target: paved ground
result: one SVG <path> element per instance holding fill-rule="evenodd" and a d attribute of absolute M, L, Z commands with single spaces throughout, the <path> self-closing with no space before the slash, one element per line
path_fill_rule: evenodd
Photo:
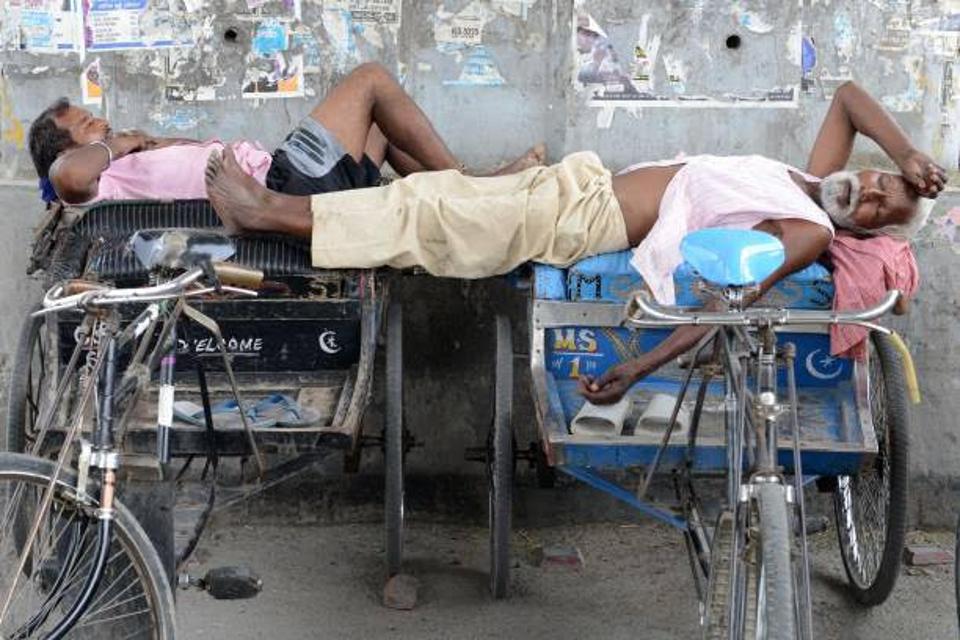
<path fill-rule="evenodd" d="M 202 542 L 190 572 L 201 575 L 208 566 L 248 562 L 262 575 L 265 590 L 256 600 L 217 602 L 198 592 L 179 593 L 182 638 L 277 639 L 327 638 L 344 639 L 442 639 L 519 638 L 526 640 L 699 638 L 695 596 L 680 536 L 658 525 L 592 525 L 515 531 L 512 598 L 494 603 L 486 592 L 486 530 L 445 525 L 413 524 L 408 535 L 405 570 L 421 581 L 419 606 L 412 612 L 393 611 L 380 606 L 383 568 L 382 527 L 378 524 L 323 526 L 234 526 L 214 523 Z M 842 586 L 845 580 L 832 529 L 813 538 L 817 637 L 874 640 L 887 638 L 932 640 L 957 638 L 951 568 L 905 569 L 891 600 L 879 608 L 864 611 L 846 599 Z M 529 551 L 541 544 L 577 545 L 586 559 L 583 570 L 535 567 Z M 952 548 L 952 535 L 913 533 L 911 538 Z"/>

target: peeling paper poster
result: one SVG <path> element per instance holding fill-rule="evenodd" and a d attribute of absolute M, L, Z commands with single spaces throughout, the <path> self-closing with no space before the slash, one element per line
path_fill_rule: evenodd
<path fill-rule="evenodd" d="M 325 9 L 338 9 L 350 12 L 352 19 L 358 23 L 367 23 L 393 25 L 399 25 L 401 14 L 401 0 L 334 0 L 323 4 Z"/>
<path fill-rule="evenodd" d="M 496 63 L 485 47 L 479 46 L 472 49 L 464 64 L 459 78 L 455 80 L 444 80 L 443 85 L 458 86 L 470 85 L 477 86 L 503 86 L 505 82 Z"/>
<path fill-rule="evenodd" d="M 485 28 L 491 22 L 499 18 L 520 19 L 526 20 L 529 8 L 535 4 L 537 0 L 475 0 L 463 6 L 456 12 L 448 10 L 444 4 L 439 5 L 433 17 L 436 48 L 440 53 L 453 56 L 460 67 L 460 72 L 457 78 L 442 81 L 446 85 L 498 86 L 506 83 L 495 60 L 483 44 Z"/>
<path fill-rule="evenodd" d="M 291 50 L 292 36 L 287 23 L 279 19 L 274 18 L 264 20 L 257 25 L 251 41 L 251 48 L 247 58 L 247 66 L 242 85 L 241 93 L 244 98 L 275 98 L 302 97 L 304 93 L 304 57 L 302 53 Z"/>
<path fill-rule="evenodd" d="M 470 3 L 458 12 L 454 13 L 446 11 L 443 5 L 439 7 L 434 17 L 434 37 L 440 51 L 444 53 L 450 53 L 469 46 L 474 46 L 482 44 L 483 31 L 486 23 L 492 20 L 497 15 L 478 1 Z"/>
<path fill-rule="evenodd" d="M 94 105 L 98 106 L 102 105 L 103 92 L 100 71 L 100 59 L 98 58 L 85 67 L 80 78 L 81 85 L 82 103 L 85 105 Z"/>
<path fill-rule="evenodd" d="M 802 71 L 801 38 L 802 3 L 779 4 L 776 11 L 768 10 L 757 0 L 679 0 L 669 3 L 656 0 L 640 0 L 616 5 L 600 0 L 575 0 L 572 46 L 574 62 L 572 72 L 573 85 L 594 107 L 619 106 L 631 109 L 657 107 L 682 108 L 797 108 Z M 789 38 L 797 40 L 794 46 L 783 46 Z M 701 20 L 706 15 L 716 19 Z"/>
<path fill-rule="evenodd" d="M 278 53 L 272 57 L 259 62 L 248 69 L 243 83 L 242 94 L 244 98 L 279 98 L 302 97 L 304 93 L 303 62 L 302 55 L 286 55 L 282 53 Z"/>
<path fill-rule="evenodd" d="M 145 0 L 83 0 L 83 19 L 87 50 L 100 51 L 185 46 L 193 44 L 191 26 L 182 13 L 171 11 L 169 2 Z"/>
<path fill-rule="evenodd" d="M 80 12 L 75 0 L 7 0 L 2 6 L 4 20 L 0 20 L 3 46 L 40 53 L 60 53 L 80 50 Z"/>
<path fill-rule="evenodd" d="M 272 56 L 279 52 L 287 49 L 287 43 L 288 37 L 287 30 L 287 26 L 277 20 L 267 20 L 257 26 L 256 30 L 251 43 L 251 50 L 255 55 L 264 56 Z"/>
<path fill-rule="evenodd" d="M 306 26 L 302 25 L 290 31 L 290 48 L 301 53 L 303 57 L 304 73 L 319 73 L 321 70 L 321 50 L 318 42 L 311 29 Z"/>

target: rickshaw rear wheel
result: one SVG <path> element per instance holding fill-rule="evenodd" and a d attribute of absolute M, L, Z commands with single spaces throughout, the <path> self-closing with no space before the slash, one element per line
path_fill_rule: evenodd
<path fill-rule="evenodd" d="M 884 602 L 892 591 L 898 577 L 905 536 L 908 482 L 909 430 L 908 400 L 902 360 L 891 339 L 887 336 L 873 332 L 869 341 L 869 401 L 878 443 L 878 454 L 871 464 L 861 469 L 857 475 L 838 478 L 834 499 L 840 548 L 852 595 L 863 605 L 874 606 Z"/>
<path fill-rule="evenodd" d="M 960 624 L 960 517 L 958 517 L 957 527 L 955 537 L 955 552 L 954 565 L 955 573 L 954 577 L 955 597 L 955 601 L 957 608 L 958 624 Z"/>
<path fill-rule="evenodd" d="M 389 306 L 387 314 L 386 372 L 384 445 L 385 463 L 385 524 L 387 572 L 390 577 L 401 572 L 404 518 L 403 448 L 403 435 L 402 308 L 398 302 Z"/>
<path fill-rule="evenodd" d="M 490 590 L 495 599 L 505 598 L 508 590 L 510 562 L 510 546 L 514 465 L 514 445 L 511 425 L 513 384 L 513 354 L 511 330 L 508 318 L 504 316 L 496 316 L 495 396 L 493 424 L 488 439 L 487 471 L 488 481 L 488 513 L 490 544 Z"/>
<path fill-rule="evenodd" d="M 19 336 L 18 345 L 15 353 L 8 393 L 8 402 L 6 424 L 3 432 L 0 436 L 0 450 L 19 453 L 24 452 L 30 444 L 29 439 L 35 434 L 38 424 L 42 394 L 46 391 L 50 377 L 53 373 L 46 335 L 44 331 L 45 321 L 43 317 L 33 317 L 27 315 Z"/>

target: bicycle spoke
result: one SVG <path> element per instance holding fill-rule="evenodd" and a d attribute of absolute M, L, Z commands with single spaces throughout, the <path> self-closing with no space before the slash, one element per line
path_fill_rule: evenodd
<path fill-rule="evenodd" d="M 94 609 L 100 604 L 110 591 L 134 566 L 127 564 L 126 568 L 114 579 L 108 587 L 104 589 L 102 587 L 100 593 L 95 600 L 90 603 L 89 608 Z M 136 577 L 124 590 L 112 597 L 111 601 L 125 592 L 131 585 L 136 584 Z"/>
<path fill-rule="evenodd" d="M 141 593 L 113 603 L 108 606 L 102 607 L 92 612 L 88 612 L 85 616 L 82 622 L 77 627 L 86 626 L 95 622 L 102 622 L 115 619 L 116 618 L 100 618 L 99 615 L 104 612 L 112 610 L 138 600 L 147 600 L 146 594 Z M 123 614 L 124 617 L 131 615 L 136 615 L 147 612 L 148 613 L 150 609 L 143 609 Z M 137 584 L 135 582 L 130 584 Z"/>

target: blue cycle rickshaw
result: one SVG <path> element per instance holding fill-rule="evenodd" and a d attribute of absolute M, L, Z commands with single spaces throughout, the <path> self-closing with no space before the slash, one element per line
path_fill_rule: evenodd
<path fill-rule="evenodd" d="M 870 321 L 891 310 L 898 294 L 892 291 L 878 307 L 851 315 L 831 312 L 833 289 L 830 273 L 817 263 L 782 280 L 752 307 L 743 308 L 744 297 L 783 262 L 783 250 L 778 240 L 755 231 L 705 230 L 689 235 L 682 246 L 685 262 L 676 272 L 677 308 L 662 308 L 639 290 L 642 282 L 630 262 L 630 251 L 591 257 L 564 270 L 537 264 L 533 269 L 529 314 L 530 366 L 542 465 L 576 478 L 683 532 L 694 572 L 706 638 L 812 638 L 803 499 L 803 487 L 813 480 L 821 491 L 833 491 L 841 552 L 853 597 L 867 606 L 884 602 L 897 580 L 905 530 L 908 440 L 906 370 L 894 335 Z M 632 387 L 622 433 L 571 433 L 571 423 L 585 401 L 576 390 L 579 375 L 599 375 L 611 366 L 652 349 L 678 325 L 713 327 L 688 358 L 660 369 Z M 511 421 L 513 343 L 507 318 L 497 317 L 495 417 L 487 448 L 490 517 L 491 589 L 497 599 L 507 594 L 512 483 L 516 453 Z M 830 324 L 855 323 L 871 329 L 867 361 L 830 358 Z M 660 432 L 641 427 L 636 419 L 659 393 L 673 398 L 671 416 Z M 724 476 L 728 488 L 718 512 L 701 502 L 695 480 L 703 475 Z M 653 504 L 646 493 L 654 472 L 672 472 L 677 500 L 673 505 Z M 640 488 L 624 486 L 611 476 L 628 467 L 645 469 Z M 706 296 L 720 302 L 723 311 L 706 311 L 701 307 Z"/>

